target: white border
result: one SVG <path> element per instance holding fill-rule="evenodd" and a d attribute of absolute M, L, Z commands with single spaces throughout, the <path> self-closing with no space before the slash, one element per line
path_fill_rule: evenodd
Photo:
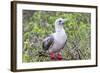
<path fill-rule="evenodd" d="M 96 27 L 96 17 L 95 19 L 96 15 L 96 10 L 93 8 L 88 8 L 72 7 L 67 7 L 61 6 L 63 7 L 57 6 L 51 6 L 47 5 L 49 6 L 39 5 L 35 5 L 21 4 L 17 4 L 17 69 L 26 69 L 43 68 L 58 67 L 71 66 L 75 66 L 90 65 L 95 65 L 96 61 L 95 63 L 96 55 L 96 50 L 95 46 L 96 48 L 96 42 L 95 44 L 96 40 L 96 31 L 95 33 L 96 29 L 95 29 Z M 78 12 L 91 13 L 91 30 L 92 28 L 91 33 L 91 60 L 81 60 L 73 61 L 75 60 L 69 61 L 65 61 L 49 62 L 42 62 L 26 63 L 22 63 L 22 11 L 23 9 L 30 10 L 42 10 L 53 11 L 57 11 L 72 12 Z"/>

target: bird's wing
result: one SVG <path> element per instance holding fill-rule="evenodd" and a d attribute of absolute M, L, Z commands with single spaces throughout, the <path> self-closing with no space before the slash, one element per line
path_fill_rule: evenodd
<path fill-rule="evenodd" d="M 49 36 L 43 40 L 42 46 L 44 50 L 48 50 L 54 43 L 54 37 L 55 36 L 51 35 Z"/>

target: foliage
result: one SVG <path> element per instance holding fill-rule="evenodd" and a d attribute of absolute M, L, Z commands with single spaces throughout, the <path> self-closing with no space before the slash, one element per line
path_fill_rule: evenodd
<path fill-rule="evenodd" d="M 31 62 L 46 61 L 50 61 L 50 59 L 48 55 L 41 56 L 39 52 L 43 50 L 42 47 L 42 40 L 50 34 L 54 32 L 55 32 L 54 23 L 57 18 L 64 18 L 66 19 L 67 17 L 68 21 L 64 24 L 64 28 L 68 37 L 67 43 L 66 44 L 63 50 L 62 49 L 62 54 L 65 60 L 75 60 L 82 59 L 80 60 L 86 59 L 90 59 L 91 57 L 91 47 L 90 43 L 91 39 L 91 17 L 90 13 L 86 13 L 70 12 L 62 12 L 46 11 L 35 11 L 27 10 L 23 10 L 23 39 L 24 37 L 23 45 L 24 43 L 23 52 L 23 62 Z"/>

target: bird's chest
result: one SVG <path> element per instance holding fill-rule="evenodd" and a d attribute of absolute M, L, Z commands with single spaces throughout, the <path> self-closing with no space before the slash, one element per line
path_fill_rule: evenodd
<path fill-rule="evenodd" d="M 67 37 L 66 35 L 61 35 L 59 34 L 57 38 L 56 38 L 54 42 L 55 42 L 57 47 L 59 48 L 63 46 L 66 41 Z"/>
<path fill-rule="evenodd" d="M 51 50 L 55 52 L 60 51 L 60 50 L 64 45 L 67 39 L 67 37 L 65 33 L 58 33 L 54 34 L 57 35 L 53 38 L 55 38 L 53 46 L 51 49 Z"/>
<path fill-rule="evenodd" d="M 67 36 L 65 32 L 58 32 L 60 33 L 56 33 L 55 40 L 55 42 L 62 45 L 63 44 L 64 44 L 67 39 Z"/>

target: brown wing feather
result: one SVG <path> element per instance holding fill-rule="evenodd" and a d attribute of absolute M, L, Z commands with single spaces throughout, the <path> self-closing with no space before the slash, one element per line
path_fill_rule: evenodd
<path fill-rule="evenodd" d="M 42 46 L 44 50 L 48 50 L 49 48 L 49 46 L 50 48 L 52 44 L 53 46 L 54 38 L 53 36 L 50 36 L 46 38 L 43 40 Z"/>

